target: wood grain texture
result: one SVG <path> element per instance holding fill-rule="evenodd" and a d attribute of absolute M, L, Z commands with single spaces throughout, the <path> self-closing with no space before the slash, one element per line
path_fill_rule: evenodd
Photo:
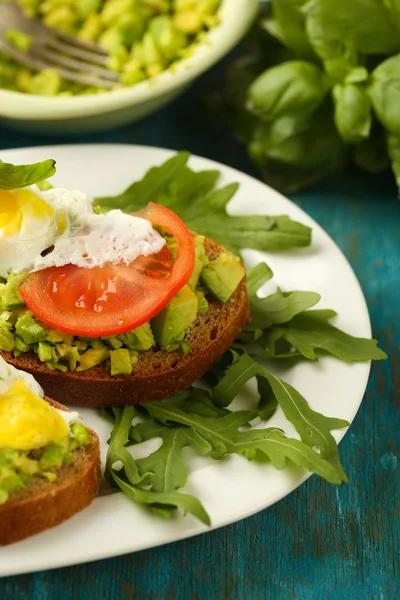
<path fill-rule="evenodd" d="M 359 278 L 368 302 L 375 336 L 390 355 L 389 361 L 374 364 L 365 399 L 353 425 L 340 447 L 344 467 L 350 478 L 349 485 L 335 488 L 314 477 L 283 501 L 255 516 L 220 530 L 189 540 L 127 556 L 81 566 L 0 580 L 0 598 L 24 600 L 120 600 L 128 598 L 171 600 L 298 600 L 397 600 L 400 596 L 399 437 L 400 373 L 399 303 L 400 287 L 400 205 L 391 176 L 371 177 L 353 170 L 291 197 L 329 232 L 346 254 Z M 204 77 L 181 98 L 165 110 L 133 126 L 103 135 L 82 136 L 78 142 L 114 142 L 137 143 L 188 150 L 220 161 L 252 174 L 256 174 L 242 148 L 213 122 L 213 140 L 208 133 L 208 117 L 200 98 L 219 82 L 224 63 Z M 0 148 L 71 142 L 66 138 L 53 140 L 9 132 L 0 128 Z"/>

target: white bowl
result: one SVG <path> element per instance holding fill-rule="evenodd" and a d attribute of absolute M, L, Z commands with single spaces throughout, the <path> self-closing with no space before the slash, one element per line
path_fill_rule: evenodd
<path fill-rule="evenodd" d="M 230 51 L 245 33 L 257 11 L 258 0 L 223 0 L 221 7 L 221 24 L 210 31 L 190 58 L 182 60 L 173 72 L 169 70 L 149 80 L 128 88 L 87 96 L 63 97 L 47 97 L 0 90 L 0 124 L 20 130 L 39 132 L 43 134 L 74 133 L 105 130 L 130 123 L 150 114 L 168 103 L 184 91 L 191 82 L 214 64 Z"/>

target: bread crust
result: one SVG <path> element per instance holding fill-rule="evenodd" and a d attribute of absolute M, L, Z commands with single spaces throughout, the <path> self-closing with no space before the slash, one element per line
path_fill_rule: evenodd
<path fill-rule="evenodd" d="M 93 501 L 97 494 L 100 476 L 100 455 L 99 440 L 95 432 L 89 429 L 90 437 L 90 444 L 76 450 L 74 462 L 57 470 L 57 480 L 53 482 L 39 478 L 20 491 L 13 493 L 10 498 L 5 504 L 0 506 L 0 546 L 7 545 L 24 539 L 60 524 L 85 508 Z M 68 410 L 56 402 L 46 398 L 49 403 L 59 410 Z"/>
<path fill-rule="evenodd" d="M 244 278 L 228 302 L 223 305 L 209 298 L 209 312 L 199 315 L 185 340 L 190 344 L 190 353 L 185 357 L 178 351 L 168 353 L 160 350 L 151 350 L 140 354 L 132 374 L 111 377 L 108 369 L 101 365 L 82 372 L 69 372 L 63 373 L 50 371 L 33 353 L 23 354 L 16 359 L 11 353 L 0 352 L 4 359 L 14 366 L 30 373 L 34 376 L 49 396 L 64 404 L 83 407 L 97 407 L 130 405 L 165 398 L 176 394 L 190 386 L 194 381 L 205 374 L 223 356 L 248 320 L 250 315 L 246 280 Z M 208 257 L 213 260 L 225 249 L 211 239 L 206 239 L 205 248 Z"/>

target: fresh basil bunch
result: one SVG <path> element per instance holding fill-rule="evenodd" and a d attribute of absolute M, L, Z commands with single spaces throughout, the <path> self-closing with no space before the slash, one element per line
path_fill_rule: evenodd
<path fill-rule="evenodd" d="M 293 191 L 315 182 L 327 174 L 337 170 L 352 160 L 360 167 L 372 173 L 380 172 L 391 164 L 400 187 L 400 26 L 400 0 L 280 0 L 274 0 L 269 6 L 263 9 L 258 22 L 250 35 L 250 53 L 233 64 L 228 73 L 224 93 L 214 97 L 213 108 L 217 107 L 234 127 L 238 138 L 246 144 L 250 155 L 261 169 L 266 182 L 284 191 Z"/>

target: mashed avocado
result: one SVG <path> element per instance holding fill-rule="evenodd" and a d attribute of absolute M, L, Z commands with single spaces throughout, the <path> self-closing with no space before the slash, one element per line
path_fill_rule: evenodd
<path fill-rule="evenodd" d="M 56 480 L 57 476 L 56 470 L 73 462 L 75 450 L 86 445 L 90 442 L 90 436 L 88 430 L 80 423 L 74 423 L 70 425 L 69 435 L 60 443 L 52 443 L 45 447 L 31 451 L 24 451 L 7 448 L 0 448 L 0 505 L 5 504 L 12 493 L 24 488 L 36 477 L 44 477 L 51 481 Z"/>
<path fill-rule="evenodd" d="M 131 374 L 142 352 L 157 348 L 167 351 L 174 351 L 178 349 L 184 354 L 190 353 L 190 346 L 184 341 L 198 313 L 208 312 L 208 302 L 205 296 L 210 295 L 222 303 L 226 302 L 235 291 L 245 273 L 244 269 L 239 259 L 228 254 L 223 254 L 220 259 L 209 262 L 204 249 L 204 236 L 196 235 L 194 239 L 195 253 L 195 264 L 193 273 L 188 283 L 152 320 L 131 331 L 115 336 L 99 338 L 88 338 L 75 336 L 51 329 L 41 322 L 28 310 L 18 290 L 29 272 L 12 275 L 6 280 L 0 283 L 0 350 L 13 353 L 17 357 L 26 352 L 34 352 L 40 360 L 51 370 L 68 371 L 84 371 L 99 365 L 105 365 L 112 376 Z M 170 248 L 172 242 L 167 240 Z"/>
<path fill-rule="evenodd" d="M 181 59 L 189 56 L 208 30 L 219 23 L 218 10 L 221 0 L 48 0 L 44 2 L 37 0 L 15 0 L 29 17 L 38 18 L 47 25 L 60 31 L 75 36 L 81 40 L 97 43 L 109 51 L 109 68 L 120 73 L 121 86 L 132 86 L 164 71 Z M 105 90 L 64 81 L 54 69 L 47 69 L 38 73 L 26 69 L 0 53 L 0 87 L 16 91 L 40 95 L 69 95 L 98 93 Z M 7 40 L 21 51 L 28 51 L 31 41 L 28 36 L 12 28 L 8 33 Z"/>

